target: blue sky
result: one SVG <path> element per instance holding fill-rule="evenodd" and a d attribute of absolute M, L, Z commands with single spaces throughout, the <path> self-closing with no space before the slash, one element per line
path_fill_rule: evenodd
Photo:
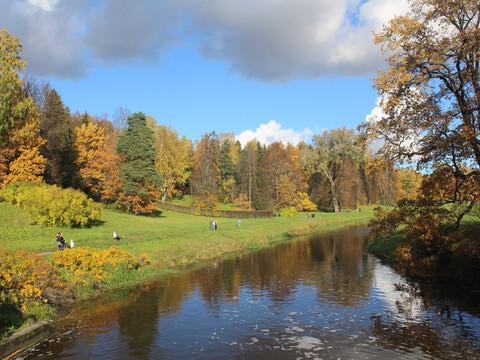
<path fill-rule="evenodd" d="M 22 45 L 29 75 L 49 81 L 72 112 L 77 111 L 100 115 L 106 113 L 110 118 L 119 107 L 127 108 L 133 112 L 141 111 L 156 118 L 159 124 L 174 127 L 180 135 L 196 141 L 206 132 L 233 132 L 243 141 L 256 137 L 266 142 L 279 140 L 295 143 L 301 139 L 309 142 L 313 134 L 340 127 L 356 128 L 376 106 L 377 95 L 370 80 L 384 61 L 379 49 L 373 44 L 372 33 L 395 14 L 406 10 L 405 2 L 397 0 L 255 0 L 162 0 L 1 0 L 0 26 L 19 38 Z"/>

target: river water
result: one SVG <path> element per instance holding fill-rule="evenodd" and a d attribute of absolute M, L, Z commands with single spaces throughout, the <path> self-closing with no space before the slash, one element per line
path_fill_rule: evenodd
<path fill-rule="evenodd" d="M 451 289 L 432 288 L 426 289 L 410 283 L 363 250 L 369 233 L 364 229 L 350 229 L 341 232 L 297 239 L 272 248 L 226 260 L 199 269 L 187 271 L 146 285 L 116 291 L 105 297 L 79 304 L 56 325 L 52 336 L 40 344 L 19 355 L 14 359 L 315 359 L 480 359 L 480 307 L 478 294 L 461 294 Z"/>

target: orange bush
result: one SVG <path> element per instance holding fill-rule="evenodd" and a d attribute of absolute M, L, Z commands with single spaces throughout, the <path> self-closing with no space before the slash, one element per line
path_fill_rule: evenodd
<path fill-rule="evenodd" d="M 93 249 L 86 247 L 67 249 L 63 251 L 55 252 L 53 256 L 55 266 L 66 271 L 66 275 L 74 284 L 87 285 L 92 283 L 95 288 L 101 285 L 105 280 L 111 276 L 111 270 L 115 270 L 121 267 L 128 270 L 138 269 L 142 263 L 149 264 L 148 256 L 142 255 L 140 262 L 132 255 L 116 246 L 112 246 L 106 250 Z"/>
<path fill-rule="evenodd" d="M 0 304 L 8 304 L 13 305 L 18 308 L 21 312 L 26 313 L 30 307 L 44 303 L 58 303 L 58 295 L 69 296 L 69 292 L 67 284 L 60 279 L 58 271 L 47 260 L 40 256 L 22 250 L 15 252 L 8 251 L 0 248 Z"/>

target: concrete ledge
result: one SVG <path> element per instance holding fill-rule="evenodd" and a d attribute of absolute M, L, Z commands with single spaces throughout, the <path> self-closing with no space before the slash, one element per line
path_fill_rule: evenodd
<path fill-rule="evenodd" d="M 12 355 L 20 350 L 26 349 L 40 342 L 46 338 L 50 335 L 51 325 L 50 323 L 45 321 L 41 321 L 25 328 L 19 331 L 5 339 L 0 342 L 0 359 L 5 359 Z"/>

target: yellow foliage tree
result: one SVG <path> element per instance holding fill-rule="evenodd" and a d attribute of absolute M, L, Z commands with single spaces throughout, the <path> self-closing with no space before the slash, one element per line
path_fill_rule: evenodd
<path fill-rule="evenodd" d="M 282 175 L 280 179 L 277 188 L 277 200 L 279 209 L 283 209 L 289 207 L 296 207 L 300 200 L 299 195 L 295 189 L 295 186 L 290 177 L 286 175 Z"/>
<path fill-rule="evenodd" d="M 42 181 L 46 161 L 40 154 L 39 149 L 44 143 L 39 134 L 39 111 L 31 96 L 27 96 L 23 88 L 24 84 L 20 77 L 20 72 L 25 70 L 25 63 L 20 56 L 23 51 L 18 39 L 12 36 L 5 30 L 0 30 L 0 37 L 0 144 L 0 186 L 15 181 Z"/>
<path fill-rule="evenodd" d="M 164 126 L 157 125 L 154 119 L 149 117 L 148 125 L 153 130 L 154 146 L 156 151 L 155 162 L 155 166 L 158 173 L 162 174 L 163 178 L 162 195 L 162 200 L 165 201 L 167 197 L 177 195 L 188 180 L 190 176 L 191 159 L 192 151 L 192 142 L 184 137 L 179 138 L 178 134 L 173 128 Z"/>
<path fill-rule="evenodd" d="M 84 190 L 98 200 L 109 202 L 114 202 L 121 187 L 121 182 L 118 174 L 120 160 L 115 150 L 115 143 L 111 141 L 107 141 L 104 130 L 97 125 L 90 122 L 75 128 L 75 148 L 77 152 L 77 156 L 76 163 L 80 170 L 80 175 L 83 181 Z"/>
<path fill-rule="evenodd" d="M 315 211 L 318 209 L 316 205 L 311 201 L 307 193 L 303 192 L 298 193 L 299 202 L 296 208 L 297 208 L 298 211 L 304 211 L 306 212 Z"/>

